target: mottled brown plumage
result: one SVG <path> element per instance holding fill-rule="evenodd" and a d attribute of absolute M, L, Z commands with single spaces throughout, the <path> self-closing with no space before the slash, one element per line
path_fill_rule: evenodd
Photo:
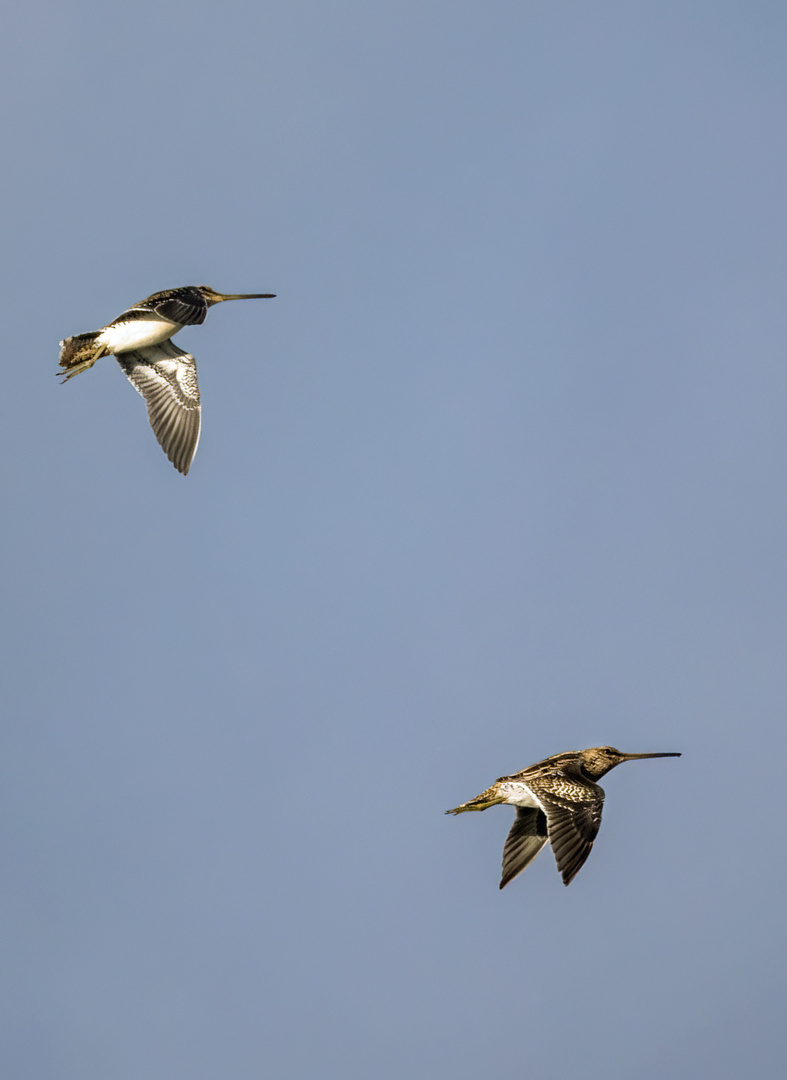
<path fill-rule="evenodd" d="M 660 757 L 681 756 L 677 753 L 624 754 L 612 747 L 606 746 L 555 755 L 514 774 L 502 777 L 474 799 L 446 812 L 450 814 L 484 810 L 493 805 L 507 803 L 516 806 L 517 815 L 504 846 L 501 889 L 529 865 L 546 843 L 550 843 L 565 885 L 571 882 L 587 859 L 600 826 L 605 791 L 595 782 L 623 761 Z"/>

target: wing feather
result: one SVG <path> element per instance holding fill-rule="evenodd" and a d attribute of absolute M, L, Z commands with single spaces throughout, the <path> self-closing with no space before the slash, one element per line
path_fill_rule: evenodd
<path fill-rule="evenodd" d="M 206 317 L 208 309 L 207 301 L 197 289 L 192 287 L 187 287 L 180 289 L 170 290 L 159 299 L 154 296 L 149 298 L 148 302 L 157 315 L 182 325 L 195 325 L 202 324 Z"/>
<path fill-rule="evenodd" d="M 548 840 L 547 818 L 541 809 L 517 806 L 515 819 L 504 846 L 502 868 L 503 872 L 499 887 L 503 888 L 528 866 L 538 854 Z"/>
<path fill-rule="evenodd" d="M 548 837 L 565 886 L 572 881 L 588 857 L 600 827 L 604 794 L 581 804 L 572 803 L 567 805 L 557 800 L 550 800 L 540 791 L 539 796 L 546 812 Z"/>
<path fill-rule="evenodd" d="M 160 445 L 178 471 L 186 475 L 196 452 L 201 431 L 201 411 L 195 359 L 168 340 L 142 349 L 116 354 L 116 359 L 132 384 L 146 401 L 150 424 Z"/>

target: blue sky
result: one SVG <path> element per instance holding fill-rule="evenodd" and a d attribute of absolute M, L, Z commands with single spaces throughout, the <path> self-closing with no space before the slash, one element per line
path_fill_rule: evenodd
<path fill-rule="evenodd" d="M 251 3 L 30 3 L 9 13 L 0 68 L 5 104 L 2 282 L 7 340 L 0 438 L 5 506 L 2 803 L 4 1074 L 25 1080 L 467 1078 L 511 1072 L 558 1080 L 579 1071 L 616 1080 L 782 1074 L 785 862 L 781 826 L 787 680 L 787 429 L 785 11 L 768 3 Z M 222 305 L 176 340 L 198 358 L 204 435 L 189 477 L 178 476 L 157 447 L 140 401 L 111 358 L 62 387 L 55 377 L 59 338 L 100 326 L 156 289 L 204 282 L 222 291 L 277 292 L 274 302 Z M 632 763 L 609 774 L 603 827 L 587 865 L 565 890 L 548 850 L 503 893 L 496 888 L 510 808 L 452 819 L 442 814 L 496 779 L 555 752 L 608 743 L 627 751 L 683 751 L 682 759 Z"/>

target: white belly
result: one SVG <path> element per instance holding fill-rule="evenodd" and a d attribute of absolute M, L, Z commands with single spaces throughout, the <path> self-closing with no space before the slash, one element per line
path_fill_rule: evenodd
<path fill-rule="evenodd" d="M 501 786 L 501 793 L 506 795 L 506 802 L 512 805 L 537 809 L 543 809 L 543 805 L 533 794 L 527 786 L 521 783 L 512 782 Z"/>
<path fill-rule="evenodd" d="M 169 339 L 182 328 L 182 324 L 172 322 L 151 314 L 150 318 L 132 320 L 114 324 L 105 328 L 101 333 L 97 341 L 102 344 L 112 353 L 120 353 L 157 344 Z"/>

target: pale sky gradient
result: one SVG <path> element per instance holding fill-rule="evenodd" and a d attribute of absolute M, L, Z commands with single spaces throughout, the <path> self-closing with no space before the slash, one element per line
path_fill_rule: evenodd
<path fill-rule="evenodd" d="M 14 1080 L 476 1080 L 480 1077 L 775 1080 L 784 1068 L 784 779 L 787 691 L 787 9 L 768 2 L 399 1 L 30 2 L 8 13 L 2 38 L 4 386 L 0 432 L 4 484 L 2 838 L 2 1074 Z M 222 305 L 175 340 L 198 358 L 204 410 L 203 439 L 189 477 L 178 476 L 155 443 L 141 402 L 111 358 L 62 387 L 55 377 L 59 338 L 99 327 L 150 291 L 203 282 L 223 291 L 277 292 L 276 301 Z M 680 759 L 625 764 L 605 778 L 605 820 L 589 862 L 566 890 L 548 850 L 503 893 L 496 888 L 510 808 L 448 819 L 442 812 L 547 754 L 603 743 L 628 751 L 683 751 Z"/>

